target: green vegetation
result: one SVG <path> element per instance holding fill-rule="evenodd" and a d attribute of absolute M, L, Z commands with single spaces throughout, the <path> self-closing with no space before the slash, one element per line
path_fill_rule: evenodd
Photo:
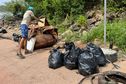
<path fill-rule="evenodd" d="M 116 11 L 122 11 L 126 10 L 126 0 L 109 0 L 107 1 L 109 9 L 109 10 L 114 11 L 118 12 Z"/>
<path fill-rule="evenodd" d="M 59 33 L 61 34 L 66 31 L 72 22 L 74 22 L 81 26 L 86 26 L 87 22 L 86 23 L 87 19 L 85 15 L 85 14 L 88 10 L 95 9 L 93 8 L 99 9 L 103 11 L 103 4 L 104 0 L 67 0 L 25 0 L 25 2 L 21 2 L 20 0 L 12 0 L 12 1 L 5 4 L 3 8 L 5 7 L 6 9 L 7 10 L 11 12 L 15 15 L 19 14 L 19 13 L 23 14 L 26 10 L 29 5 L 33 6 L 35 15 L 39 17 L 40 15 L 47 17 L 48 20 L 50 24 L 57 26 L 58 28 Z M 119 47 L 123 49 L 125 49 L 126 47 L 126 21 L 124 20 L 120 20 L 122 21 L 115 21 L 112 23 L 107 23 L 107 42 L 112 41 Z M 103 40 L 103 23 L 95 28 L 91 29 L 88 33 L 84 34 L 76 32 L 73 32 L 73 34 L 65 35 L 65 40 L 68 41 L 82 40 L 83 42 L 87 42 L 92 41 L 96 38 Z M 112 11 L 113 12 L 122 12 L 126 10 L 126 0 L 108 0 L 107 3 L 107 8 L 108 12 Z M 2 7 L 1 5 L 0 9 Z"/>
<path fill-rule="evenodd" d="M 122 20 L 120 21 L 116 22 L 118 21 L 116 21 L 112 23 L 107 23 L 107 42 L 113 41 L 115 45 L 116 45 L 120 48 L 124 50 L 126 49 L 126 21 Z M 99 25 L 98 27 L 94 28 L 87 33 L 83 34 L 82 34 L 75 32 L 73 34 L 65 35 L 65 37 L 64 37 L 66 41 L 75 41 L 80 40 L 84 42 L 84 43 L 93 41 L 95 38 L 101 39 L 103 42 L 104 37 L 103 39 L 104 33 L 104 29 L 103 24 Z"/>
<path fill-rule="evenodd" d="M 50 20 L 51 20 L 52 23 L 56 24 L 61 22 L 65 19 L 67 15 L 70 16 L 72 15 L 73 17 L 74 18 L 79 15 L 84 15 L 86 11 L 87 11 L 94 8 L 94 7 L 100 9 L 98 8 L 102 9 L 103 8 L 103 4 L 102 4 L 104 0 L 96 0 L 98 1 L 92 0 L 78 0 L 80 1 L 76 0 L 23 0 L 25 1 L 21 0 L 12 0 L 9 2 L 5 3 L 4 8 L 5 6 L 6 10 L 11 11 L 14 15 L 20 12 L 22 13 L 26 10 L 29 5 L 33 6 L 35 10 L 34 11 L 37 16 L 41 16 L 41 15 L 45 16 Z M 107 2 L 108 10 L 110 10 L 121 11 L 126 10 L 126 0 L 108 0 Z"/>
<path fill-rule="evenodd" d="M 116 45 L 120 48 L 124 50 L 126 49 L 126 21 L 125 20 L 121 20 L 121 21 L 116 22 L 118 21 L 116 21 L 112 23 L 108 23 L 107 26 L 107 40 L 108 42 L 113 41 L 115 45 Z M 81 37 L 81 40 L 85 42 L 89 42 L 94 40 L 96 38 L 104 40 L 103 39 L 104 29 L 103 25 L 104 24 L 100 25 L 96 28 L 93 29 L 89 32 Z"/>
<path fill-rule="evenodd" d="M 84 15 L 80 15 L 77 17 L 77 21 L 76 19 L 77 24 L 82 26 L 86 26 L 87 22 L 86 17 L 82 16 Z"/>
<path fill-rule="evenodd" d="M 5 9 L 11 12 L 15 15 L 23 15 L 23 14 L 26 10 L 29 5 L 33 6 L 34 8 L 35 15 L 39 17 L 40 16 L 42 15 L 43 16 L 47 17 L 51 24 L 55 25 L 63 22 L 66 17 L 69 16 L 73 16 L 72 18 L 73 22 L 78 16 L 82 15 L 84 16 L 86 12 L 86 11 L 90 10 L 94 8 L 101 9 L 103 8 L 103 4 L 102 4 L 104 0 L 96 0 L 98 1 L 92 0 L 78 0 L 80 1 L 76 0 L 23 0 L 25 1 L 17 0 L 12 0 L 9 2 L 5 3 L 4 8 L 7 8 Z M 126 0 L 109 0 L 108 2 L 107 0 L 108 10 L 120 11 L 121 9 L 121 11 L 126 10 Z"/>
<path fill-rule="evenodd" d="M 81 36 L 81 40 L 84 42 L 88 42 L 92 41 L 96 38 L 101 39 L 103 40 L 104 30 L 103 24 L 99 25 L 98 27 L 94 28 L 87 33 L 88 34 L 84 34 Z M 107 26 L 107 28 L 108 28 L 108 27 Z"/>

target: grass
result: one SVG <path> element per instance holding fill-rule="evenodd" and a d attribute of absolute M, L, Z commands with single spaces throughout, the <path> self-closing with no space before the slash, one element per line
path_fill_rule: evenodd
<path fill-rule="evenodd" d="M 107 23 L 107 28 L 106 26 L 107 30 L 107 37 L 106 35 L 107 42 L 113 41 L 115 45 L 116 45 L 120 48 L 124 50 L 126 50 L 126 21 L 124 20 L 119 20 L 121 21 L 116 21 L 112 23 Z M 84 42 L 88 42 L 92 41 L 96 38 L 103 40 L 104 32 L 104 28 L 102 23 L 101 25 L 100 25 L 97 27 L 88 32 L 87 34 L 82 36 L 80 39 Z"/>

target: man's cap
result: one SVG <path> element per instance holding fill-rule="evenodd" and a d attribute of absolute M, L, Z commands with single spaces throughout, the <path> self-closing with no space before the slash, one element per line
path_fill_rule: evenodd
<path fill-rule="evenodd" d="M 34 7 L 30 6 L 29 5 L 28 10 L 33 10 L 33 8 Z"/>

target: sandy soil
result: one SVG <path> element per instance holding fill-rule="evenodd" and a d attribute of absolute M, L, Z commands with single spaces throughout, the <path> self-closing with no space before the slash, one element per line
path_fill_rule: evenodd
<path fill-rule="evenodd" d="M 48 60 L 49 52 L 50 48 L 40 49 L 42 50 L 37 50 L 33 53 L 28 55 L 24 55 L 26 56 L 26 59 L 20 59 L 16 56 L 16 52 L 17 46 L 18 44 L 12 41 L 8 40 L 0 39 L 0 84 L 78 84 L 78 82 L 84 77 L 76 72 L 79 72 L 76 70 L 69 70 L 64 67 L 64 66 L 60 68 L 54 70 L 49 68 L 48 67 Z M 123 60 L 116 62 L 120 67 L 119 71 L 126 72 L 126 67 L 123 65 L 126 65 L 126 62 L 124 58 Z M 107 64 L 105 67 L 101 67 L 100 70 L 100 72 L 111 70 L 112 70 L 112 66 L 111 64 Z M 82 83 L 85 84 L 90 84 L 90 83 L 89 79 L 87 79 Z M 95 84 L 97 84 L 96 82 Z"/>

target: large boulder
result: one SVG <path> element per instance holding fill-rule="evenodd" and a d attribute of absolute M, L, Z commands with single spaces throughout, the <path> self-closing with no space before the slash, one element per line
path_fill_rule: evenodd
<path fill-rule="evenodd" d="M 7 33 L 6 29 L 2 27 L 0 27 L 0 33 L 4 33 L 3 34 Z"/>
<path fill-rule="evenodd" d="M 86 14 L 87 18 L 87 24 L 89 29 L 90 29 L 100 24 L 103 19 L 103 13 L 99 10 L 94 10 L 96 11 L 92 10 L 90 12 L 89 10 Z"/>

